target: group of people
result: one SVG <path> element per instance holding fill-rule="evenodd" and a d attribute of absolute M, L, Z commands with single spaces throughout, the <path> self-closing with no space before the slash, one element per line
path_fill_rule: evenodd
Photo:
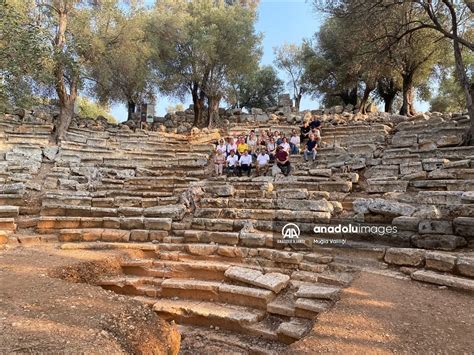
<path fill-rule="evenodd" d="M 214 159 L 215 174 L 218 176 L 224 174 L 242 176 L 242 174 L 250 175 L 254 166 L 256 171 L 256 176 L 266 175 L 272 162 L 276 163 L 278 167 L 286 177 L 291 173 L 290 155 L 299 154 L 302 146 L 305 161 L 307 162 L 310 156 L 314 162 L 317 156 L 317 149 L 321 141 L 321 122 L 315 117 L 310 121 L 305 121 L 298 134 L 296 129 L 292 129 L 290 136 L 288 137 L 278 130 L 273 131 L 270 129 L 264 130 L 258 133 L 252 129 L 247 136 L 229 137 L 225 139 L 220 139 L 216 147 Z"/>

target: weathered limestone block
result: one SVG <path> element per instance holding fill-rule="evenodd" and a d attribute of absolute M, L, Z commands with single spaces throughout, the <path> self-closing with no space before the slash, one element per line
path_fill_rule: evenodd
<path fill-rule="evenodd" d="M 102 234 L 101 239 L 102 237 L 102 241 L 113 242 L 128 242 L 130 239 L 130 231 L 122 230 L 105 229 Z"/>
<path fill-rule="evenodd" d="M 233 246 L 219 246 L 217 252 L 217 254 L 225 257 L 237 258 L 246 257 L 248 253 L 248 249 L 246 248 L 237 247 Z"/>
<path fill-rule="evenodd" d="M 445 164 L 449 163 L 449 160 L 440 158 L 427 158 L 422 160 L 423 171 L 424 170 L 428 172 L 429 172 L 434 170 L 443 168 Z"/>
<path fill-rule="evenodd" d="M 330 212 L 333 212 L 337 214 L 343 212 L 343 204 L 338 201 L 329 201 L 329 203 L 332 207 L 332 211 Z"/>
<path fill-rule="evenodd" d="M 310 331 L 312 323 L 309 321 L 305 321 L 299 318 L 295 318 L 288 322 L 284 322 L 280 324 L 276 331 L 279 340 L 285 343 L 289 344 L 293 342 L 302 338 Z"/>
<path fill-rule="evenodd" d="M 235 192 L 234 187 L 231 185 L 216 185 L 214 186 L 205 188 L 207 192 L 209 192 L 215 196 L 220 197 L 226 197 L 233 196 Z"/>
<path fill-rule="evenodd" d="M 437 207 L 432 205 L 427 205 L 429 206 L 423 206 L 417 207 L 415 212 L 413 213 L 412 217 L 416 217 L 422 219 L 438 219 L 441 217 L 441 213 Z"/>
<path fill-rule="evenodd" d="M 369 179 L 367 182 L 367 193 L 373 193 L 396 192 L 406 192 L 408 185 L 408 181 L 401 181 L 397 180 L 389 181 Z"/>
<path fill-rule="evenodd" d="M 370 212 L 380 214 L 386 215 L 401 216 L 410 216 L 414 213 L 416 209 L 411 205 L 389 200 L 381 199 L 368 199 L 361 198 L 353 200 L 353 208 L 356 213 L 360 213 L 365 214 Z"/>
<path fill-rule="evenodd" d="M 409 231 L 417 232 L 418 231 L 418 227 L 420 220 L 420 218 L 414 217 L 404 216 L 400 216 L 395 218 L 392 220 L 392 225 L 397 227 L 398 230 Z"/>
<path fill-rule="evenodd" d="M 284 251 L 279 251 L 275 250 L 272 254 L 271 258 L 272 258 L 273 261 L 278 262 L 292 264 L 300 264 L 303 259 L 303 255 L 299 253 L 288 252 Z"/>
<path fill-rule="evenodd" d="M 455 234 L 458 235 L 465 237 L 470 238 L 474 237 L 474 217 L 458 217 L 453 220 L 454 230 Z"/>
<path fill-rule="evenodd" d="M 85 241 L 96 241 L 101 240 L 102 235 L 104 231 L 104 229 L 98 228 L 92 228 L 90 229 L 84 229 L 82 232 L 82 240 Z"/>
<path fill-rule="evenodd" d="M 193 255 L 204 256 L 208 256 L 214 254 L 217 250 L 218 249 L 218 245 L 205 244 L 187 244 L 185 248 L 187 252 Z"/>
<path fill-rule="evenodd" d="M 309 171 L 309 175 L 315 176 L 330 177 L 331 177 L 332 173 L 332 170 L 330 169 L 323 169 L 319 168 L 321 169 L 310 169 Z"/>
<path fill-rule="evenodd" d="M 130 233 L 130 239 L 131 241 L 144 242 L 148 241 L 148 238 L 149 234 L 148 230 L 132 230 Z"/>
<path fill-rule="evenodd" d="M 419 223 L 419 227 L 418 232 L 421 234 L 453 234 L 453 230 L 451 221 L 429 220 L 423 220 Z"/>
<path fill-rule="evenodd" d="M 434 270 L 450 272 L 453 270 L 456 264 L 456 257 L 447 253 L 427 251 L 425 257 L 426 267 Z"/>
<path fill-rule="evenodd" d="M 459 247 L 462 247 L 468 245 L 465 239 L 461 237 L 452 235 L 434 234 L 424 234 L 422 235 L 414 235 L 411 239 L 411 243 L 415 246 L 419 248 L 437 250 L 446 250 L 448 251 L 453 250 Z"/>
<path fill-rule="evenodd" d="M 239 233 L 235 232 L 210 232 L 209 235 L 209 239 L 210 241 L 218 244 L 237 245 L 239 241 Z"/>
<path fill-rule="evenodd" d="M 325 255 L 317 253 L 312 253 L 308 254 L 305 254 L 303 259 L 313 263 L 327 264 L 333 261 L 333 256 L 329 255 Z"/>
<path fill-rule="evenodd" d="M 266 235 L 261 233 L 249 232 L 240 232 L 239 235 L 240 244 L 247 247 L 253 247 L 264 246 L 266 243 Z"/>
<path fill-rule="evenodd" d="M 334 191 L 341 192 L 350 192 L 352 189 L 352 182 L 348 181 L 330 181 L 326 182 L 322 182 L 318 183 L 320 191 L 326 191 L 330 192 Z"/>
<path fill-rule="evenodd" d="M 467 279 L 449 275 L 439 273 L 432 271 L 418 270 L 411 274 L 412 279 L 416 280 L 435 284 L 445 286 L 471 291 L 474 291 L 474 280 Z"/>
<path fill-rule="evenodd" d="M 463 192 L 461 191 L 419 191 L 417 197 L 417 202 L 425 204 L 432 204 L 436 205 L 443 204 L 461 204 L 462 200 Z"/>
<path fill-rule="evenodd" d="M 172 219 L 170 218 L 145 218 L 144 223 L 145 229 L 158 230 L 165 230 L 167 231 L 171 230 L 172 223 Z M 134 229 L 141 229 L 139 228 L 131 228 Z"/>
<path fill-rule="evenodd" d="M 326 286 L 314 285 L 304 285 L 300 286 L 295 294 L 296 297 L 318 299 L 335 300 L 338 296 L 340 292 L 340 288 Z"/>
<path fill-rule="evenodd" d="M 456 263 L 457 269 L 458 271 L 461 275 L 469 277 L 474 278 L 474 257 L 459 257 Z"/>
<path fill-rule="evenodd" d="M 277 196 L 278 198 L 287 199 L 285 198 L 292 199 L 307 199 L 309 195 L 308 190 L 304 189 L 285 189 L 277 191 Z"/>
<path fill-rule="evenodd" d="M 407 248 L 390 248 L 386 251 L 384 259 L 386 263 L 407 266 L 416 266 L 414 267 L 422 266 L 424 261 L 424 252 L 423 250 Z"/>
<path fill-rule="evenodd" d="M 17 206 L 0 206 L 0 218 L 17 217 L 19 214 L 19 207 Z"/>
<path fill-rule="evenodd" d="M 421 162 L 407 162 L 409 163 L 404 163 L 400 164 L 400 174 L 402 175 L 406 175 L 419 173 L 423 171 L 423 168 Z"/>
<path fill-rule="evenodd" d="M 184 216 L 187 210 L 183 204 L 179 204 L 177 205 L 159 206 L 147 208 L 144 211 L 144 216 L 148 217 L 170 218 L 174 220 L 181 220 Z"/>
<path fill-rule="evenodd" d="M 225 271 L 225 276 L 231 279 L 239 281 L 270 290 L 278 294 L 282 289 L 286 287 L 289 282 L 290 277 L 287 275 L 279 273 L 270 273 L 264 274 L 257 270 L 249 269 L 236 266 L 231 266 Z"/>
<path fill-rule="evenodd" d="M 397 165 L 376 165 L 367 169 L 364 175 L 367 179 L 380 179 L 398 176 L 399 172 L 399 166 Z"/>
<path fill-rule="evenodd" d="M 60 234 L 58 238 L 59 242 L 71 242 L 82 241 L 82 237 L 83 233 L 81 229 L 67 229 L 63 230 L 60 230 Z"/>
<path fill-rule="evenodd" d="M 160 242 L 164 240 L 164 238 L 168 237 L 168 232 L 166 231 L 156 231 L 150 230 L 149 233 L 149 240 L 152 241 L 160 241 Z"/>
<path fill-rule="evenodd" d="M 331 212 L 331 207 L 327 200 L 308 200 L 286 199 L 277 199 L 276 202 L 276 207 L 283 209 L 287 209 L 295 211 L 306 211 L 327 212 Z"/>
<path fill-rule="evenodd" d="M 466 191 L 465 193 L 464 191 L 461 197 L 463 203 L 474 203 L 474 191 Z"/>
<path fill-rule="evenodd" d="M 408 135 L 403 132 L 402 132 L 395 134 L 392 139 L 392 145 L 395 147 L 409 147 L 414 145 L 417 144 L 418 140 L 418 135 L 412 135 L 408 134 Z"/>

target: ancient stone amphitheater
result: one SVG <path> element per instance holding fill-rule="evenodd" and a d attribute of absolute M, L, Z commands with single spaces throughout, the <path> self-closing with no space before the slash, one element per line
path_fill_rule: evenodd
<path fill-rule="evenodd" d="M 183 334 L 199 328 L 222 330 L 270 341 L 272 351 L 278 351 L 308 335 L 321 312 L 330 312 L 342 292 L 362 270 L 393 276 L 409 282 L 429 283 L 469 292 L 474 291 L 474 147 L 460 145 L 470 122 L 467 116 L 431 113 L 408 117 L 376 113 L 366 116 L 347 114 L 321 114 L 323 142 L 316 163 L 305 163 L 300 156 L 292 156 L 293 172 L 288 178 L 280 174 L 263 177 L 213 177 L 210 159 L 218 137 L 271 128 L 287 132 L 301 124 L 299 118 L 278 117 L 262 122 L 247 117 L 222 129 L 186 134 L 109 127 L 105 129 L 70 128 L 66 139 L 57 146 L 51 143 L 52 124 L 42 122 L 28 122 L 13 114 L 0 115 L 0 249 L 36 248 L 46 244 L 64 251 L 91 250 L 136 250 L 141 257 L 120 258 L 121 271 L 113 275 L 104 275 L 93 283 L 105 289 L 134 298 L 151 307 L 159 315 L 180 325 Z M 282 228 L 289 223 L 297 224 L 301 234 L 288 242 L 282 235 Z M 336 228 L 340 225 L 364 227 L 363 232 Z M 315 226 L 336 229 L 315 234 Z M 253 342 L 254 349 L 264 353 L 265 347 Z"/>

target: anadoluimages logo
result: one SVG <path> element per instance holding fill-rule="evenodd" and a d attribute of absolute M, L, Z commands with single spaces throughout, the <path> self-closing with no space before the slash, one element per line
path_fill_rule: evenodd
<path fill-rule="evenodd" d="M 282 233 L 283 239 L 290 240 L 295 240 L 299 238 L 300 234 L 300 230 L 298 226 L 296 224 L 292 223 L 289 223 L 282 227 Z"/>

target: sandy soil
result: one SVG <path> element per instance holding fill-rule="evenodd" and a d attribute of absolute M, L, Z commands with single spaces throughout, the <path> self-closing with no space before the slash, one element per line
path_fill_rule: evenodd
<path fill-rule="evenodd" d="M 292 345 L 290 353 L 311 354 L 321 353 L 342 354 L 376 354 L 413 353 L 426 354 L 430 353 L 463 354 L 473 353 L 474 345 L 474 296 L 468 294 L 412 281 L 400 280 L 390 277 L 363 272 L 350 287 L 344 290 L 342 298 L 330 312 L 321 315 L 309 336 Z"/>
<path fill-rule="evenodd" d="M 22 248 L 8 251 L 0 251 L 0 354 L 9 353 L 100 353 L 119 354 L 124 353 L 165 354 L 178 353 L 180 337 L 176 328 L 161 319 L 150 309 L 133 300 L 90 285 L 75 283 L 56 278 L 60 276 L 73 281 L 81 281 L 85 278 L 93 278 L 101 273 L 107 272 L 114 273 L 118 264 L 115 258 L 106 252 L 62 251 L 40 246 L 40 250 L 26 249 Z"/>

